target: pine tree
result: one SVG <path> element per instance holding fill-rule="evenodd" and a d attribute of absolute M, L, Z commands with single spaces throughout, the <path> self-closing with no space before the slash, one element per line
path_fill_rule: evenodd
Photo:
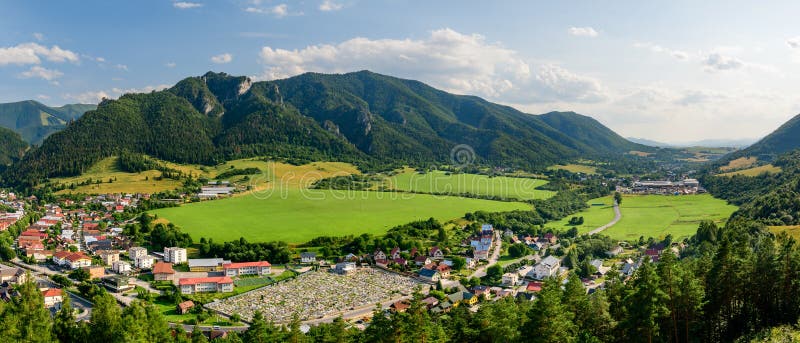
<path fill-rule="evenodd" d="M 665 306 L 667 295 L 661 290 L 660 280 L 653 266 L 646 258 L 630 282 L 630 287 L 624 301 L 627 305 L 627 315 L 622 324 L 628 334 L 627 338 L 631 341 L 645 341 L 649 343 L 653 341 L 653 337 L 658 335 L 659 331 L 659 321 L 669 312 Z"/>
<path fill-rule="evenodd" d="M 525 329 L 526 334 L 530 337 L 532 342 L 572 342 L 576 340 L 577 328 L 573 321 L 573 314 L 569 312 L 562 302 L 562 293 L 559 280 L 551 278 L 545 281 L 543 286 L 532 308 L 528 313 L 529 321 Z"/>
<path fill-rule="evenodd" d="M 16 314 L 19 330 L 19 334 L 12 340 L 30 342 L 50 342 L 53 340 L 52 335 L 52 322 L 49 311 L 44 307 L 44 299 L 35 282 L 33 276 L 28 274 L 25 282 L 18 288 L 19 296 L 13 298 L 9 310 Z"/>
<path fill-rule="evenodd" d="M 92 339 L 102 342 L 117 342 L 122 340 L 122 326 L 120 320 L 122 316 L 122 310 L 117 304 L 112 295 L 102 292 L 93 298 L 94 306 L 92 312 L 90 326 L 90 332 Z"/>

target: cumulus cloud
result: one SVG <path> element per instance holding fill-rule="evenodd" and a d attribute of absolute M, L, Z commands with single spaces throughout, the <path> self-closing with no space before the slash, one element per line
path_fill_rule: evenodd
<path fill-rule="evenodd" d="M 288 5 L 284 4 L 279 4 L 270 8 L 252 7 L 248 7 L 244 10 L 250 13 L 267 14 L 271 14 L 277 18 L 281 18 L 290 15 Z"/>
<path fill-rule="evenodd" d="M 796 49 L 800 49 L 800 36 L 792 38 L 791 38 L 786 41 L 787 45 L 791 48 Z"/>
<path fill-rule="evenodd" d="M 32 64 L 40 64 L 42 59 L 45 59 L 52 62 L 63 62 L 67 61 L 75 63 L 79 61 L 78 55 L 72 51 L 63 49 L 56 45 L 49 48 L 37 43 L 25 43 L 10 47 L 0 47 L 0 65 L 17 64 L 17 65 Z"/>
<path fill-rule="evenodd" d="M 318 7 L 320 11 L 337 11 L 343 8 L 343 5 L 335 2 L 332 0 L 324 0 Z"/>
<path fill-rule="evenodd" d="M 32 34 L 34 38 L 38 41 L 43 41 L 44 39 L 44 34 L 37 32 L 36 32 Z"/>
<path fill-rule="evenodd" d="M 114 67 L 117 69 L 125 71 L 128 71 L 128 66 L 123 64 L 116 64 Z"/>
<path fill-rule="evenodd" d="M 690 54 L 684 51 L 667 48 L 660 45 L 649 42 L 642 43 L 635 43 L 634 47 L 646 49 L 654 53 L 665 54 L 670 56 L 678 60 L 682 61 L 686 61 L 690 59 Z"/>
<path fill-rule="evenodd" d="M 150 85 L 140 88 L 120 88 L 118 87 L 112 88 L 112 92 L 118 95 L 126 94 L 131 93 L 149 93 L 153 91 L 160 91 L 172 87 L 172 85 L 164 84 L 158 85 Z"/>
<path fill-rule="evenodd" d="M 50 98 L 50 96 L 43 94 L 38 94 L 36 97 L 41 100 L 49 100 Z"/>
<path fill-rule="evenodd" d="M 198 8 L 203 6 L 203 4 L 202 3 L 190 2 L 189 2 L 182 1 L 173 3 L 173 7 L 180 9 L 185 9 Z"/>
<path fill-rule="evenodd" d="M 434 30 L 424 39 L 372 39 L 357 37 L 334 45 L 326 44 L 308 46 L 302 49 L 288 50 L 266 46 L 261 49 L 260 60 L 266 67 L 259 79 L 272 79 L 283 78 L 311 71 L 340 73 L 365 69 L 420 80 L 455 93 L 480 95 L 497 101 L 546 102 L 565 100 L 586 102 L 599 101 L 604 98 L 603 89 L 598 80 L 576 74 L 556 65 L 548 64 L 539 66 L 531 65 L 515 51 L 496 43 L 487 42 L 484 36 L 476 34 L 462 34 L 450 29 Z"/>
<path fill-rule="evenodd" d="M 103 91 L 89 91 L 77 94 L 72 94 L 68 93 L 61 96 L 66 99 L 70 99 L 76 101 L 80 103 L 87 103 L 96 104 L 105 99 L 111 98 L 107 92 Z"/>
<path fill-rule="evenodd" d="M 24 78 L 38 78 L 46 80 L 51 81 L 63 76 L 63 73 L 57 70 L 53 70 L 44 68 L 40 66 L 33 66 L 27 71 L 25 71 L 19 74 L 19 77 Z"/>
<path fill-rule="evenodd" d="M 723 55 L 719 53 L 712 53 L 705 57 L 705 58 L 702 62 L 707 71 L 722 71 L 739 69 L 745 66 L 745 62 L 737 58 Z"/>
<path fill-rule="evenodd" d="M 169 62 L 164 65 L 169 68 L 173 68 L 176 67 L 177 64 L 174 62 Z"/>
<path fill-rule="evenodd" d="M 597 37 L 599 34 L 594 28 L 590 27 L 571 27 L 567 30 L 570 35 L 582 37 Z"/>
<path fill-rule="evenodd" d="M 211 58 L 212 63 L 223 64 L 229 63 L 233 60 L 233 55 L 229 53 L 224 53 L 219 55 L 213 56 Z"/>

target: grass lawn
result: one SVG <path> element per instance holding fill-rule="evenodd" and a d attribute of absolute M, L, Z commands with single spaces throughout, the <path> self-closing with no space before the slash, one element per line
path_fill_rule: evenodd
<path fill-rule="evenodd" d="M 315 162 L 304 165 L 298 166 L 277 162 L 267 162 L 256 159 L 241 159 L 231 161 L 215 166 L 185 165 L 162 161 L 158 161 L 169 167 L 186 173 L 211 179 L 224 172 L 232 169 L 257 168 L 262 170 L 262 174 L 250 177 L 252 186 L 257 189 L 264 188 L 279 183 L 283 186 L 294 187 L 304 187 L 321 178 L 339 175 L 359 174 L 358 168 L 350 164 L 339 162 Z M 118 157 L 108 157 L 98 162 L 81 175 L 76 177 L 52 178 L 53 183 L 68 185 L 76 183 L 76 190 L 66 189 L 58 193 L 66 193 L 72 192 L 93 194 L 108 193 L 152 193 L 179 188 L 182 182 L 170 179 L 154 180 L 162 173 L 155 170 L 144 171 L 140 173 L 130 173 L 122 171 L 117 167 Z M 77 186 L 78 183 L 88 180 L 102 180 L 100 184 Z M 231 181 L 239 180 L 245 176 L 234 176 Z M 115 179 L 113 183 L 108 183 L 109 179 Z"/>
<path fill-rule="evenodd" d="M 555 170 L 557 169 L 564 170 L 574 173 L 596 174 L 596 167 L 592 166 L 585 165 L 579 164 L 568 164 L 566 165 L 557 165 L 548 167 L 548 169 Z"/>
<path fill-rule="evenodd" d="M 722 171 L 727 171 L 744 168 L 751 166 L 757 162 L 757 157 L 741 157 L 736 159 L 732 160 L 726 165 L 719 168 Z"/>
<path fill-rule="evenodd" d="M 559 221 L 546 224 L 549 227 L 553 227 L 561 231 L 566 230 L 572 227 L 569 223 L 570 218 L 584 216 L 584 224 L 576 226 L 580 233 L 585 233 L 608 223 L 613 220 L 614 216 L 613 205 L 613 201 L 611 196 L 601 198 L 593 199 L 588 202 L 589 208 L 579 213 L 568 216 Z"/>
<path fill-rule="evenodd" d="M 535 199 L 545 199 L 551 197 L 556 192 L 534 189 L 548 182 L 544 180 L 538 179 L 498 176 L 492 177 L 476 174 L 448 174 L 442 171 L 436 171 L 420 174 L 411 169 L 407 169 L 403 172 L 388 178 L 383 185 L 391 189 L 440 194 L 461 194 L 466 193 L 480 195 L 487 195 L 524 200 Z"/>
<path fill-rule="evenodd" d="M 781 232 L 785 232 L 791 237 L 795 238 L 796 240 L 800 240 L 800 225 L 795 225 L 793 226 L 770 226 L 768 227 L 769 231 L 775 234 L 777 234 Z"/>
<path fill-rule="evenodd" d="M 638 240 L 639 236 L 661 238 L 671 233 L 675 238 L 686 237 L 695 233 L 700 222 L 704 220 L 711 220 L 721 224 L 736 210 L 735 206 L 729 205 L 723 200 L 717 199 L 707 194 L 700 195 L 667 196 L 659 195 L 625 195 L 621 205 L 622 219 L 612 227 L 602 232 L 616 239 L 625 240 Z M 579 227 L 579 232 L 584 233 L 613 220 L 613 211 L 610 197 L 590 200 L 589 204 L 605 202 L 606 206 L 592 207 L 573 216 L 584 216 L 585 224 Z M 558 223 L 563 226 L 568 218 Z"/>
<path fill-rule="evenodd" d="M 757 176 L 764 173 L 774 174 L 779 173 L 783 170 L 779 167 L 773 166 L 772 164 L 764 165 L 736 171 L 720 174 L 717 176 L 731 176 L 736 175 L 753 176 Z"/>
<path fill-rule="evenodd" d="M 364 233 L 383 234 L 391 227 L 413 221 L 432 217 L 442 220 L 449 220 L 477 210 L 504 211 L 530 209 L 530 205 L 522 203 L 493 201 L 477 199 L 416 194 L 361 191 L 305 190 L 289 188 L 269 194 L 258 193 L 219 200 L 188 204 L 180 207 L 160 209 L 151 212 L 176 224 L 196 240 L 202 237 L 212 238 L 217 242 L 234 240 L 243 237 L 251 241 L 274 241 L 279 240 L 294 243 L 301 243 L 320 236 L 339 236 Z"/>

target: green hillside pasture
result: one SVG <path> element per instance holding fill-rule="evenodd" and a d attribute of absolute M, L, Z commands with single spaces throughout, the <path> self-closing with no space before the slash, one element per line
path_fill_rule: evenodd
<path fill-rule="evenodd" d="M 388 178 L 383 186 L 393 189 L 426 193 L 443 194 L 469 194 L 498 196 L 506 198 L 523 200 L 538 199 L 545 199 L 551 197 L 556 192 L 535 189 L 548 181 L 539 179 L 498 176 L 492 177 L 476 174 L 450 174 L 440 171 L 435 171 L 421 174 L 409 169 L 401 173 Z"/>
<path fill-rule="evenodd" d="M 417 220 L 433 217 L 443 221 L 461 217 L 466 213 L 479 210 L 492 211 L 505 211 L 531 209 L 529 205 L 522 203 L 493 201 L 478 199 L 403 193 L 352 191 L 284 189 L 271 194 L 261 192 L 232 198 L 189 204 L 174 208 L 160 209 L 152 212 L 179 226 L 196 240 L 202 237 L 212 238 L 218 242 L 234 240 L 242 237 L 251 241 L 284 241 L 292 243 L 302 243 L 319 236 L 339 236 L 364 233 L 383 234 L 391 227 Z"/>
<path fill-rule="evenodd" d="M 737 208 L 707 194 L 700 195 L 667 196 L 659 195 L 625 195 L 621 207 L 622 219 L 614 226 L 603 231 L 607 235 L 619 240 L 638 240 L 639 236 L 661 238 L 671 233 L 676 238 L 691 236 L 695 233 L 700 222 L 704 220 L 711 220 L 719 224 L 724 223 L 727 219 Z M 585 223 L 579 227 L 579 232 L 584 233 L 610 222 L 614 216 L 610 197 L 589 200 L 589 204 L 602 202 L 605 206 L 593 206 L 588 209 L 572 216 L 583 216 Z M 569 217 L 553 225 L 561 229 L 569 228 L 567 224 Z"/>
<path fill-rule="evenodd" d="M 613 220 L 614 216 L 613 205 L 613 200 L 611 196 L 594 199 L 588 202 L 589 208 L 579 213 L 568 216 L 559 221 L 547 224 L 548 227 L 552 227 L 563 231 L 572 227 L 569 223 L 570 218 L 584 216 L 584 224 L 576 226 L 580 233 L 585 233 L 608 223 Z"/>

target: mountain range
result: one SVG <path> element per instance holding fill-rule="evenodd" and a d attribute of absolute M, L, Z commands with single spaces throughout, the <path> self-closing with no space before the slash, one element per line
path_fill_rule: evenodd
<path fill-rule="evenodd" d="M 95 109 L 97 105 L 87 104 L 70 104 L 59 107 L 50 107 L 36 101 L 30 100 L 17 102 L 0 104 L 0 126 L 7 128 L 19 133 L 25 141 L 31 144 L 40 144 L 48 136 L 53 133 L 64 129 L 69 122 L 79 118 L 86 112 Z"/>
<path fill-rule="evenodd" d="M 758 140 L 756 139 L 747 138 L 739 139 L 708 139 L 674 143 L 668 143 L 642 138 L 628 137 L 627 139 L 633 142 L 654 147 L 675 148 L 698 147 L 721 147 L 740 148 L 744 148 L 752 144 Z"/>
<path fill-rule="evenodd" d="M 575 159 L 616 155 L 632 150 L 646 151 L 652 148 L 628 141 L 592 118 L 571 112 L 553 112 L 541 115 L 532 115 L 473 96 L 450 94 L 414 80 L 407 80 L 365 71 L 345 74 L 326 74 L 308 73 L 281 80 L 254 82 L 246 77 L 210 72 L 202 76 L 185 78 L 170 89 L 144 94 L 125 94 L 117 100 L 106 100 L 59 132 L 48 137 L 6 173 L 5 180 L 16 185 L 33 185 L 48 177 L 78 175 L 100 159 L 126 151 L 142 153 L 173 162 L 211 164 L 230 159 L 264 155 L 310 159 L 334 159 L 353 162 L 364 168 L 404 164 L 450 163 L 454 146 L 468 145 L 473 162 L 497 166 L 538 168 Z"/>

